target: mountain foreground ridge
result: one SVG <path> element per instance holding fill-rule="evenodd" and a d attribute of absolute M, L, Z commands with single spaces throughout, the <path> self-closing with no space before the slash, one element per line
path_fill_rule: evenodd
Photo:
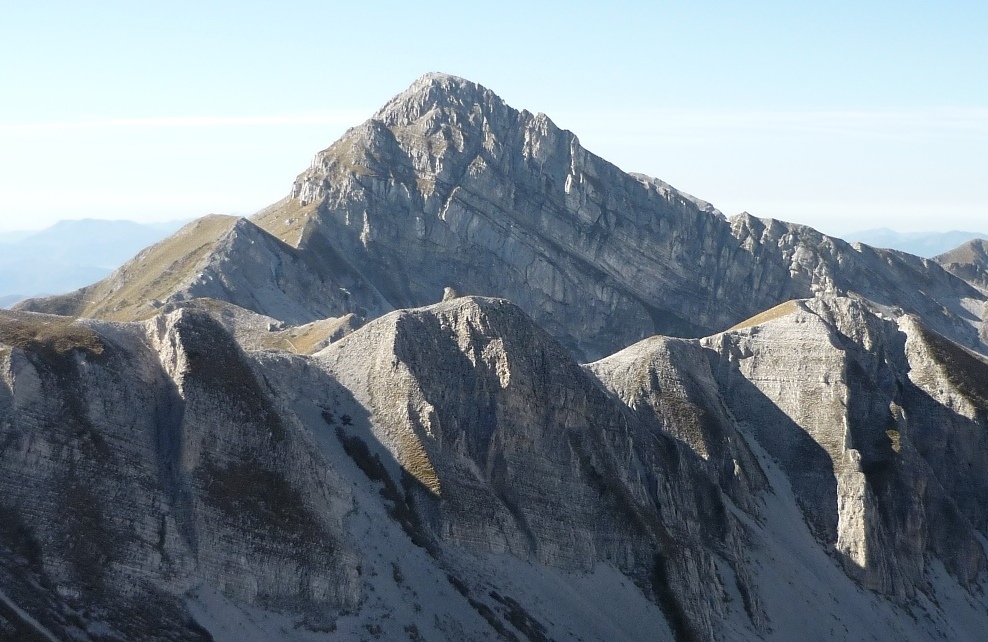
<path fill-rule="evenodd" d="M 544 115 L 514 110 L 482 86 L 445 74 L 428 74 L 317 156 L 286 197 L 249 219 L 207 216 L 143 252 L 108 278 L 74 294 L 28 301 L 0 320 L 0 639 L 309 640 L 353 639 L 546 640 L 979 639 L 988 622 L 988 370 L 984 289 L 943 269 L 981 255 L 933 261 L 827 237 L 810 228 L 743 214 L 732 218 L 657 179 L 626 173 L 588 151 Z"/>

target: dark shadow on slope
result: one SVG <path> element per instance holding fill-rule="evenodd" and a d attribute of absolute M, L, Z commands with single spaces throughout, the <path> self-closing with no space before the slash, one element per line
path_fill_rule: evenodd
<path fill-rule="evenodd" d="M 929 547 L 964 586 L 970 586 L 985 568 L 986 563 L 984 551 L 974 536 L 975 531 L 988 538 L 988 428 L 982 420 L 972 420 L 943 405 L 915 385 L 905 385 L 902 397 L 908 420 L 902 427 L 902 440 L 912 447 L 928 468 L 932 483 L 927 483 L 923 500 L 925 506 Z M 988 408 L 981 406 L 982 417 Z"/>
<path fill-rule="evenodd" d="M 845 336 L 838 334 L 850 357 L 845 375 L 848 387 L 855 392 L 848 401 L 849 447 L 857 450 L 873 502 L 871 512 L 864 516 L 870 542 L 880 542 L 875 551 L 868 550 L 868 564 L 894 569 L 893 579 L 901 584 L 893 589 L 910 594 L 913 586 L 922 585 L 926 551 L 934 552 L 962 585 L 969 586 L 985 566 L 984 553 L 971 528 L 985 533 L 988 526 L 988 431 L 988 364 L 940 335 L 919 324 L 920 339 L 944 369 L 945 377 L 975 409 L 972 420 L 932 397 L 911 379 L 905 353 L 906 334 L 896 333 L 896 346 L 880 344 L 868 352 Z M 891 408 L 901 408 L 896 416 Z"/>
<path fill-rule="evenodd" d="M 836 544 L 838 520 L 837 485 L 833 461 L 827 451 L 759 389 L 741 374 L 735 366 L 725 361 L 714 350 L 708 350 L 712 371 L 722 390 L 722 398 L 743 432 L 748 432 L 777 461 L 787 477 L 811 531 L 818 540 L 828 545 Z"/>
<path fill-rule="evenodd" d="M 425 530 L 419 515 L 414 509 L 414 493 L 416 489 L 421 493 L 429 491 L 421 483 L 405 470 L 401 469 L 402 490 L 400 490 L 382 460 L 380 452 L 371 453 L 367 443 L 360 437 L 348 434 L 342 426 L 336 426 L 335 434 L 346 453 L 370 481 L 381 483 L 380 495 L 387 503 L 388 513 L 401 527 L 412 543 L 428 552 L 434 558 L 439 556 L 439 547 L 432 535 Z M 335 423 L 330 412 L 324 410 L 324 419 L 329 426 Z"/>
<path fill-rule="evenodd" d="M 438 567 L 445 570 L 450 583 L 466 602 L 491 629 L 491 633 L 504 640 L 518 642 L 519 638 L 511 627 L 533 642 L 545 642 L 548 638 L 539 636 L 546 628 L 512 600 L 512 605 L 490 607 L 482 595 L 474 595 L 469 586 L 457 576 L 444 559 L 439 537 L 442 499 L 417 479 L 412 472 L 404 468 L 390 450 L 374 436 L 371 426 L 371 417 L 346 388 L 340 385 L 335 379 L 319 370 L 306 368 L 304 386 L 317 388 L 329 401 L 320 402 L 319 406 L 322 423 L 308 426 L 313 432 L 332 431 L 336 443 L 356 470 L 348 472 L 345 464 L 337 468 L 345 477 L 353 474 L 362 475 L 375 484 L 388 515 L 401 529 L 413 544 L 423 549 Z"/>

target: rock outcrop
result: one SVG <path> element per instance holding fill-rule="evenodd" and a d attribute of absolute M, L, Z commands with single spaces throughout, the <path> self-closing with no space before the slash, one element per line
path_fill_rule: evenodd
<path fill-rule="evenodd" d="M 867 587 L 891 596 L 909 598 L 923 588 L 927 556 L 936 555 L 965 586 L 975 582 L 985 569 L 985 554 L 978 539 L 986 532 L 981 502 L 985 492 L 983 477 L 956 474 L 983 466 L 988 447 L 984 437 L 985 419 L 977 409 L 984 385 L 973 382 L 988 380 L 988 363 L 923 327 L 914 317 L 889 319 L 850 299 L 816 299 L 792 303 L 773 320 L 703 340 L 702 344 L 716 353 L 713 361 L 727 407 L 791 478 L 793 490 L 817 536 L 840 554 L 849 573 Z"/>
<path fill-rule="evenodd" d="M 415 503 L 430 517 L 423 526 L 440 542 L 477 555 L 506 554 L 550 567 L 589 573 L 598 563 L 610 563 L 632 579 L 642 592 L 659 604 L 678 637 L 689 640 L 711 636 L 728 615 L 728 592 L 717 570 L 723 564 L 737 580 L 729 589 L 753 597 L 744 604 L 753 629 L 764 621 L 743 562 L 743 527 L 726 507 L 718 487 L 718 471 L 707 467 L 688 444 L 679 443 L 657 425 L 641 422 L 622 402 L 606 393 L 563 349 L 516 307 L 506 301 L 465 297 L 421 310 L 400 311 L 387 316 L 314 356 L 371 412 L 375 437 L 416 481 Z M 746 479 L 739 481 L 750 498 L 753 484 Z"/>
<path fill-rule="evenodd" d="M 180 595 L 205 583 L 236 599 L 268 606 L 355 608 L 359 601 L 356 564 L 340 528 L 347 502 L 346 486 L 332 481 L 314 459 L 313 446 L 272 405 L 262 377 L 228 333 L 208 316 L 183 310 L 129 326 L 71 323 L 63 318 L 5 312 L 0 320 L 0 340 L 7 346 L 0 359 L 0 426 L 0 495 L 3 506 L 3 589 L 26 608 L 46 606 L 34 616 L 61 640 L 80 635 L 78 621 L 107 628 L 106 639 L 133 639 L 156 635 L 158 639 L 191 639 L 203 633 L 185 612 Z M 148 599 L 162 606 L 151 612 L 143 607 Z"/>
<path fill-rule="evenodd" d="M 503 297 L 515 302 L 580 358 L 599 358 L 654 334 L 697 337 L 719 331 L 786 300 L 822 293 L 858 296 L 923 316 L 941 332 L 971 347 L 978 344 L 976 322 L 984 295 L 951 277 L 933 262 L 894 251 L 852 246 L 806 227 L 741 215 L 728 220 L 711 205 L 646 176 L 629 174 L 584 149 L 574 133 L 558 129 L 546 115 L 514 110 L 486 88 L 455 77 L 435 73 L 421 78 L 367 121 L 316 156 L 310 169 L 297 177 L 289 199 L 255 216 L 256 223 L 300 249 L 333 246 L 398 309 L 438 302 L 450 284 L 460 293 Z"/>

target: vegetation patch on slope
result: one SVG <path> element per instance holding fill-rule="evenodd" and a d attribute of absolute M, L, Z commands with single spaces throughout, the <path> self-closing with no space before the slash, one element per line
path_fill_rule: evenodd
<path fill-rule="evenodd" d="M 104 347 L 99 335 L 92 329 L 76 322 L 70 318 L 3 311 L 0 314 L 0 342 L 9 346 L 26 350 L 42 350 L 62 354 L 75 349 L 80 349 L 93 354 L 102 354 Z"/>
<path fill-rule="evenodd" d="M 252 217 L 254 223 L 283 242 L 296 249 L 301 239 L 306 225 L 313 215 L 319 212 L 320 202 L 314 202 L 302 205 L 298 199 L 286 198 L 262 210 Z"/>
<path fill-rule="evenodd" d="M 234 462 L 224 467 L 209 461 L 200 471 L 205 491 L 205 499 L 233 519 L 246 523 L 249 530 L 259 530 L 277 539 L 286 539 L 296 544 L 309 545 L 318 542 L 329 545 L 322 526 L 307 506 L 302 495 L 282 474 L 265 468 L 254 462 Z"/>
<path fill-rule="evenodd" d="M 790 300 L 785 302 L 758 314 L 729 328 L 727 332 L 739 330 L 752 327 L 766 323 L 775 319 L 783 317 L 795 312 L 799 309 L 798 300 Z"/>
<path fill-rule="evenodd" d="M 175 325 L 187 356 L 186 382 L 195 383 L 201 390 L 218 395 L 230 413 L 239 420 L 267 430 L 275 444 L 285 439 L 287 430 L 280 415 L 248 363 L 236 341 L 219 323 L 206 313 L 189 310 Z"/>
<path fill-rule="evenodd" d="M 81 316 L 127 321 L 146 318 L 156 311 L 152 301 L 165 299 L 193 274 L 194 270 L 216 244 L 236 223 L 238 218 L 233 216 L 211 215 L 194 221 L 169 238 L 147 249 L 106 279 L 87 289 L 73 312 Z"/>
<path fill-rule="evenodd" d="M 438 554 L 438 548 L 425 529 L 418 515 L 410 503 L 409 493 L 400 491 L 377 454 L 372 454 L 366 443 L 359 437 L 346 434 L 342 428 L 336 427 L 336 435 L 348 456 L 353 460 L 369 480 L 383 483 L 379 495 L 392 503 L 388 508 L 388 513 L 402 528 L 414 544 L 425 550 L 434 557 Z M 331 424 L 331 414 L 324 412 L 323 416 L 327 423 Z M 411 480 L 404 480 L 407 487 Z"/>
<path fill-rule="evenodd" d="M 356 329 L 360 324 L 359 319 L 352 313 L 339 318 L 329 318 L 271 333 L 263 338 L 261 344 L 267 349 L 289 351 L 304 355 L 311 354 L 323 348 L 328 344 L 341 338 Z"/>

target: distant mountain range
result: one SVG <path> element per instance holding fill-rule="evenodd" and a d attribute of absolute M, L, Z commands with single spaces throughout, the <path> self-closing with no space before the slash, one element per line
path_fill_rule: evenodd
<path fill-rule="evenodd" d="M 878 228 L 855 232 L 844 235 L 844 239 L 850 242 L 859 242 L 879 248 L 895 249 L 926 258 L 932 258 L 952 250 L 973 239 L 988 239 L 988 233 L 957 231 L 940 232 L 936 231 L 900 232 L 886 228 Z"/>
<path fill-rule="evenodd" d="M 61 221 L 48 228 L 38 231 L 16 231 L 0 233 L 0 307 L 6 307 L 26 297 L 71 291 L 105 277 L 143 248 L 164 238 L 179 229 L 186 221 L 145 224 L 124 220 L 81 219 Z"/>

